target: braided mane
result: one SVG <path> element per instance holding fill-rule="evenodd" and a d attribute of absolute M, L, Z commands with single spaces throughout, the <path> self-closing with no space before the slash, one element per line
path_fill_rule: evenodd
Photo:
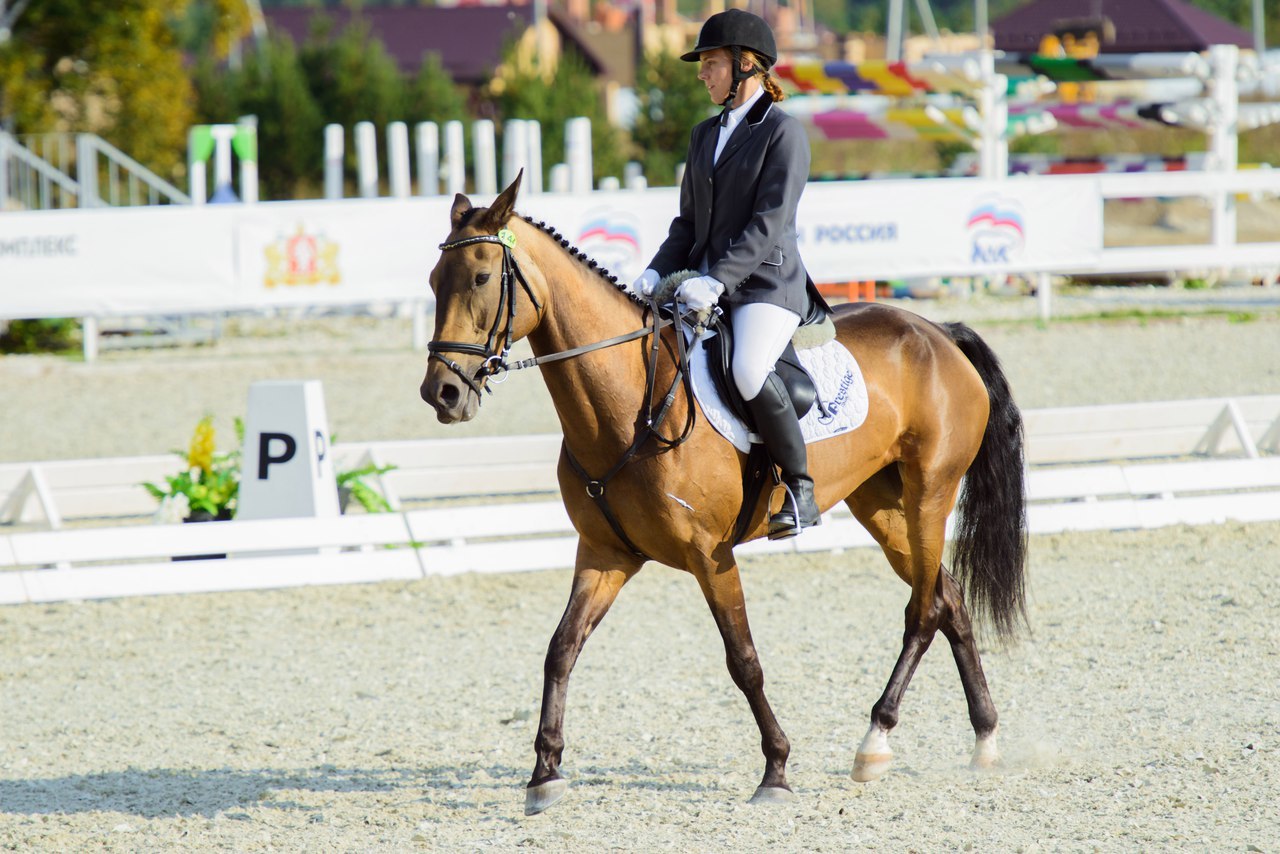
<path fill-rule="evenodd" d="M 634 294 L 623 284 L 619 282 L 617 276 L 612 274 L 597 262 L 575 246 L 557 230 L 549 224 L 543 221 L 535 221 L 530 216 L 517 214 L 523 220 L 530 225 L 544 232 L 566 250 L 568 254 L 584 264 L 593 272 L 612 284 L 615 288 L 627 295 L 637 305 L 646 305 L 645 301 Z"/>

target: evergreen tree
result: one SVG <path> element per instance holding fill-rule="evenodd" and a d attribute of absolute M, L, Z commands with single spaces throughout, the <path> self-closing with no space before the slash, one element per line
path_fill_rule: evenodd
<path fill-rule="evenodd" d="M 501 119 L 534 119 L 540 122 L 544 168 L 565 159 L 565 123 L 570 118 L 585 117 L 591 120 L 594 181 L 606 176 L 621 176 L 622 168 L 627 160 L 625 135 L 609 123 L 599 86 L 584 61 L 574 53 L 563 53 L 550 80 L 543 75 L 538 63 L 526 68 L 516 67 L 514 47 L 506 52 L 507 74 L 494 80 L 495 100 Z"/>
<path fill-rule="evenodd" d="M 259 171 L 264 196 L 281 199 L 295 198 L 321 183 L 323 155 L 323 122 L 319 108 L 310 92 L 294 45 L 287 36 L 277 36 L 246 55 L 243 67 L 238 74 L 239 108 L 241 113 L 257 116 Z"/>
<path fill-rule="evenodd" d="M 418 73 L 410 86 L 409 95 L 408 115 L 414 122 L 431 121 L 442 125 L 450 120 L 465 120 L 469 112 L 465 95 L 443 67 L 439 54 L 434 52 L 428 52 L 423 55 L 423 61 Z"/>
<path fill-rule="evenodd" d="M 325 16 L 318 16 L 312 33 L 300 52 L 301 63 L 310 88 L 325 122 L 341 124 L 349 129 L 361 121 L 370 121 L 380 130 L 392 121 L 405 119 L 407 114 L 407 85 L 395 63 L 381 42 L 371 35 L 368 22 L 354 17 L 342 33 L 332 38 L 332 21 Z"/>

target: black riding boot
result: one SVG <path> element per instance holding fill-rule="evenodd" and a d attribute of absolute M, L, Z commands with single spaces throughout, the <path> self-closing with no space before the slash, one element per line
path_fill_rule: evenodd
<path fill-rule="evenodd" d="M 814 484 L 807 472 L 807 455 L 798 419 L 782 381 L 775 372 L 770 372 L 759 394 L 746 403 L 755 422 L 755 427 L 772 459 L 779 467 L 788 493 L 779 512 L 771 516 L 769 522 L 769 539 L 780 539 L 796 536 L 802 529 L 819 525 L 821 518 L 814 496 Z"/>

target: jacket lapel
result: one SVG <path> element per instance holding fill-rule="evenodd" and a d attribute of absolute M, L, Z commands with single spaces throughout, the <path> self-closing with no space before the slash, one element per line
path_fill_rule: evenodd
<path fill-rule="evenodd" d="M 715 164 L 717 170 L 731 159 L 750 137 L 755 127 L 763 121 L 774 103 L 766 91 L 753 105 L 744 118 L 734 130 Z M 714 142 L 711 155 L 714 156 Z"/>

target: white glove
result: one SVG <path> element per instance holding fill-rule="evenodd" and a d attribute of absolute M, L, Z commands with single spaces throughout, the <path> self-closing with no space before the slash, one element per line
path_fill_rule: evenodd
<path fill-rule="evenodd" d="M 659 283 L 661 278 L 660 274 L 656 271 L 652 269 L 646 269 L 632 284 L 629 289 L 631 293 L 647 298 L 651 296 Z"/>
<path fill-rule="evenodd" d="M 677 292 L 678 297 L 691 309 L 698 311 L 706 311 L 712 308 L 723 293 L 725 289 L 724 285 L 713 277 L 707 276 L 700 276 L 688 279 L 682 283 Z"/>

